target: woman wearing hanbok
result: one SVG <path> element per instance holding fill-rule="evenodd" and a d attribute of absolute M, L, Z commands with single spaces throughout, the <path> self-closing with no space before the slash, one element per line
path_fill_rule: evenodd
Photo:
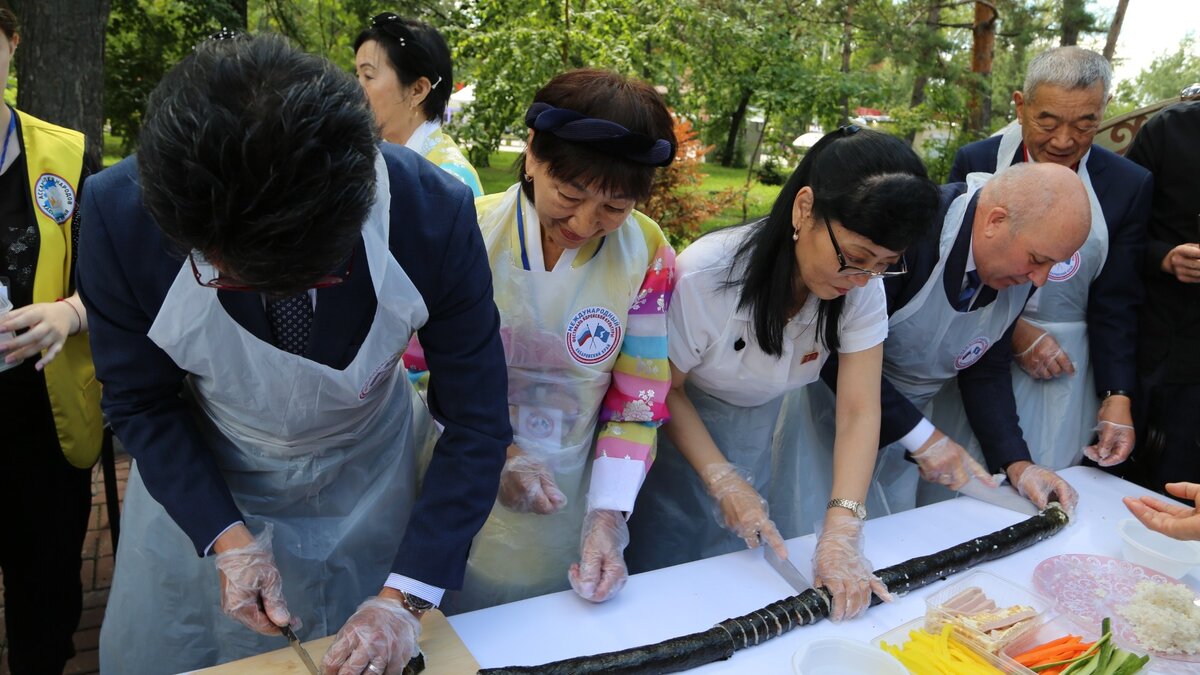
<path fill-rule="evenodd" d="M 538 92 L 524 119 L 530 132 L 517 183 L 505 192 L 476 200 L 479 222 L 489 254 L 508 364 L 510 417 L 514 433 L 494 510 L 473 544 L 463 590 L 447 598 L 451 611 L 465 611 L 562 590 L 571 585 L 580 596 L 599 603 L 615 594 L 628 578 L 622 552 L 628 541 L 626 519 L 652 460 L 656 427 L 665 419 L 669 378 L 666 343 L 666 313 L 673 276 L 674 254 L 659 226 L 633 208 L 649 196 L 656 168 L 670 164 L 675 152 L 672 118 L 659 94 L 650 85 L 600 70 L 576 70 L 555 77 Z"/>
<path fill-rule="evenodd" d="M 451 54 L 445 40 L 433 26 L 417 20 L 402 18 L 390 11 L 375 16 L 354 42 L 356 74 L 365 91 L 385 141 L 405 145 L 463 182 L 479 197 L 483 191 L 477 172 L 454 141 L 442 128 L 442 121 L 453 87 Z"/>

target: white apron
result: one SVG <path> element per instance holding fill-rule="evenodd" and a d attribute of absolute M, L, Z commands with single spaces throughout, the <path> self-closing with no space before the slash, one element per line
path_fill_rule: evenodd
<path fill-rule="evenodd" d="M 884 344 L 883 374 L 917 409 L 929 414 L 927 405 L 944 386 L 954 383 L 958 372 L 979 360 L 1003 335 L 1022 310 L 1029 290 L 1029 283 L 998 290 L 996 299 L 985 307 L 969 312 L 957 312 L 945 296 L 943 276 L 947 259 L 963 223 L 967 205 L 990 174 L 972 174 L 967 177 L 968 191 L 953 201 L 946 215 L 939 244 L 939 261 L 918 294 L 889 319 L 889 335 Z M 888 514 L 913 508 L 916 504 L 919 475 L 916 464 L 904 459 L 904 448 L 897 442 L 880 451 L 872 484 Z M 968 438 L 948 435 L 964 445 Z"/>
<path fill-rule="evenodd" d="M 1034 462 L 1056 470 L 1079 464 L 1083 449 L 1091 440 L 1099 406 L 1090 361 L 1087 320 L 1087 304 L 1090 285 L 1105 265 L 1108 247 L 1108 231 L 1103 213 L 1092 188 L 1085 155 L 1080 161 L 1078 173 L 1087 190 L 1091 208 L 1091 230 L 1085 243 L 1071 259 L 1053 266 L 1045 285 L 1033 294 L 1021 317 L 1051 334 L 1070 357 L 1076 370 L 1074 376 L 1063 376 L 1050 380 L 1037 380 L 1029 376 L 1015 361 L 1012 365 L 1012 379 L 1020 426 Z M 943 389 L 933 402 L 932 419 L 941 429 L 957 438 L 969 438 L 969 443 L 964 445 L 973 456 L 982 459 L 980 447 L 965 419 L 957 386 Z M 997 171 L 1009 166 L 1022 141 L 1019 124 L 1014 123 L 1003 130 L 997 157 Z M 943 488 L 922 483 L 920 505 L 938 501 L 953 494 Z"/>
<path fill-rule="evenodd" d="M 699 476 L 662 429 L 658 431 L 656 459 L 641 490 L 629 523 L 631 540 L 625 557 L 631 573 L 638 573 L 744 549 L 745 541 L 718 523 L 714 510 L 719 508 L 707 492 Z M 703 391 L 691 383 L 686 383 L 685 390 L 714 442 L 728 462 L 750 473 L 753 487 L 764 498 L 770 497 L 772 460 L 771 442 L 783 398 L 782 394 L 764 404 L 748 407 L 732 405 Z"/>
<path fill-rule="evenodd" d="M 810 294 L 800 311 L 785 324 L 779 359 L 767 359 L 755 341 L 753 317 L 748 310 L 739 309 L 715 342 L 729 346 L 739 339 L 750 345 L 741 350 L 722 352 L 705 364 L 706 384 L 695 378 L 687 380 L 685 391 L 714 442 L 727 461 L 750 474 L 752 487 L 768 502 L 770 519 L 791 507 L 798 484 L 790 483 L 793 471 L 820 471 L 806 446 L 792 445 L 784 458 L 784 477 L 775 474 L 779 462 L 772 441 L 780 416 L 781 407 L 790 390 L 807 390 L 817 379 L 829 352 L 821 344 L 817 324 L 820 299 Z M 718 505 L 707 492 L 701 478 L 661 428 L 657 436 L 657 455 L 629 522 L 632 539 L 625 558 L 633 574 L 745 549 L 746 543 L 717 520 Z M 736 405 L 723 399 L 734 389 L 744 401 L 763 401 L 755 405 Z"/>
<path fill-rule="evenodd" d="M 370 276 L 379 302 L 371 328 L 353 361 L 341 371 L 273 347 L 242 328 L 223 310 L 215 290 L 198 286 L 189 265 L 184 263 L 147 335 L 185 371 L 197 423 L 250 530 L 257 534 L 268 521 L 274 525 L 273 548 L 289 610 L 302 620 L 301 639 L 313 639 L 336 632 L 364 598 L 377 592 L 387 578 L 413 505 L 415 477 L 411 436 L 411 389 L 396 366 L 411 333 L 429 318 L 423 299 L 388 250 L 390 196 L 385 161 L 377 155 L 377 198 L 362 233 Z M 284 647 L 287 640 L 255 633 L 221 613 L 218 574 L 211 559 L 198 557 L 191 542 L 146 490 L 135 463 L 128 482 L 122 523 L 125 545 L 116 553 L 115 576 L 101 636 L 101 671 L 118 675 L 172 673 L 204 667 Z"/>
<path fill-rule="evenodd" d="M 821 382 L 789 392 L 784 398 L 774 440 L 773 480 L 770 499 L 772 518 L 784 539 L 812 534 L 823 523 L 832 490 L 836 420 L 836 394 Z M 873 480 L 867 492 L 866 507 L 870 518 L 890 513 L 884 493 L 880 485 Z"/>
<path fill-rule="evenodd" d="M 569 501 L 561 511 L 548 515 L 513 512 L 497 502 L 472 546 L 462 591 L 448 594 L 443 606 L 448 613 L 459 613 L 568 589 L 567 570 L 577 559 L 598 416 L 627 324 L 628 311 L 644 278 L 650 255 L 641 230 L 632 215 L 616 231 L 608 235 L 593 258 L 577 268 L 572 266 L 577 250 L 565 250 L 553 271 L 546 272 L 541 253 L 539 224 L 534 207 L 515 184 L 491 212 L 480 213 L 480 225 L 492 268 L 495 300 L 500 316 L 508 373 L 510 419 L 516 444 L 525 452 L 543 461 L 554 473 L 556 484 Z M 529 243 L 528 251 L 519 249 L 521 240 Z M 529 262 L 529 270 L 522 265 L 522 252 Z"/>
<path fill-rule="evenodd" d="M 1087 308 L 1090 285 L 1103 269 L 1108 253 L 1108 228 L 1090 180 L 1086 155 L 1080 160 L 1078 173 L 1087 190 L 1091 208 L 1091 230 L 1083 246 L 1067 261 L 1054 266 L 1045 285 L 1034 294 L 1022 315 L 1030 323 L 1050 333 L 1072 360 L 1076 371 L 1073 376 L 1036 381 L 1014 362 L 1012 367 L 1014 392 L 1021 426 L 1035 463 L 1057 470 L 1078 464 L 1084 448 L 1091 440 L 1099 406 L 1090 361 L 1087 320 Z M 997 171 L 1008 166 L 1021 141 L 1019 125 L 1005 130 L 997 157 Z"/>

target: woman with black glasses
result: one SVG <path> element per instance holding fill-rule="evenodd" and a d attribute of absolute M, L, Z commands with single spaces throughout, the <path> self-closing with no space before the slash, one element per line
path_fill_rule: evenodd
<path fill-rule="evenodd" d="M 443 132 L 442 124 L 453 85 L 451 53 L 443 37 L 433 26 L 417 20 L 403 18 L 392 12 L 384 12 L 372 18 L 369 26 L 361 32 L 354 42 L 356 75 L 368 98 L 383 140 L 408 147 L 457 178 L 472 189 L 476 198 L 484 194 L 477 172 L 453 140 Z"/>
<path fill-rule="evenodd" d="M 924 232 L 937 210 L 937 192 L 918 157 L 900 139 L 850 125 L 825 136 L 807 154 L 781 192 L 767 218 L 704 236 L 679 255 L 676 286 L 668 314 L 668 342 L 673 382 L 667 401 L 672 417 L 659 434 L 658 459 L 641 491 L 630 526 L 632 540 L 628 555 L 631 571 L 653 569 L 766 543 L 782 558 L 788 555 L 782 536 L 769 518 L 765 494 L 769 494 L 772 466 L 772 439 L 784 394 L 816 381 L 826 359 L 836 350 L 841 361 L 831 504 L 814 560 L 815 584 L 833 591 L 835 620 L 856 615 L 869 604 L 871 589 L 886 599 L 887 593 L 862 555 L 861 515 L 878 444 L 882 343 L 887 333 L 887 314 L 881 276 L 904 274 L 903 250 Z M 716 521 L 704 514 L 715 509 Z"/>

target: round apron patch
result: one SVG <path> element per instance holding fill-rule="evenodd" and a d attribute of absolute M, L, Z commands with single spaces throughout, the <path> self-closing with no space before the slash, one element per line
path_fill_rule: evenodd
<path fill-rule="evenodd" d="M 1054 282 L 1060 282 L 1065 281 L 1073 277 L 1078 271 L 1081 265 L 1081 254 L 1077 251 L 1066 261 L 1060 262 L 1054 265 L 1051 269 L 1048 276 L 1048 280 Z"/>
<path fill-rule="evenodd" d="M 619 318 L 611 311 L 603 307 L 593 306 L 577 312 L 568 324 L 565 336 L 565 341 L 568 352 L 575 361 L 585 365 L 593 365 L 603 361 L 615 353 L 620 343 L 622 330 Z"/>
<path fill-rule="evenodd" d="M 982 357 L 990 347 L 990 341 L 985 337 L 977 337 L 967 344 L 960 354 L 955 360 L 955 369 L 962 370 L 972 365 Z"/>
<path fill-rule="evenodd" d="M 37 208 L 50 218 L 60 225 L 66 222 L 70 218 L 74 211 L 76 201 L 74 188 L 64 179 L 54 173 L 43 173 L 35 183 L 34 195 Z"/>
<path fill-rule="evenodd" d="M 365 399 L 369 393 L 394 372 L 401 357 L 399 353 L 388 359 L 374 370 L 366 383 L 360 391 L 359 398 L 361 400 Z"/>

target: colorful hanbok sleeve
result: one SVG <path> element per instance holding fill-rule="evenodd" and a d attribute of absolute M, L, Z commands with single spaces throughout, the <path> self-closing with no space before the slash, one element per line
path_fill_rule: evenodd
<path fill-rule="evenodd" d="M 671 382 L 667 345 L 667 312 L 674 283 L 674 251 L 655 225 L 656 238 L 647 237 L 655 246 L 645 277 L 628 315 L 628 329 L 612 372 L 612 379 L 600 413 L 602 426 L 597 443 L 588 496 L 588 510 L 605 509 L 631 512 L 638 492 L 653 461 L 657 428 L 670 417 L 665 403 Z"/>

